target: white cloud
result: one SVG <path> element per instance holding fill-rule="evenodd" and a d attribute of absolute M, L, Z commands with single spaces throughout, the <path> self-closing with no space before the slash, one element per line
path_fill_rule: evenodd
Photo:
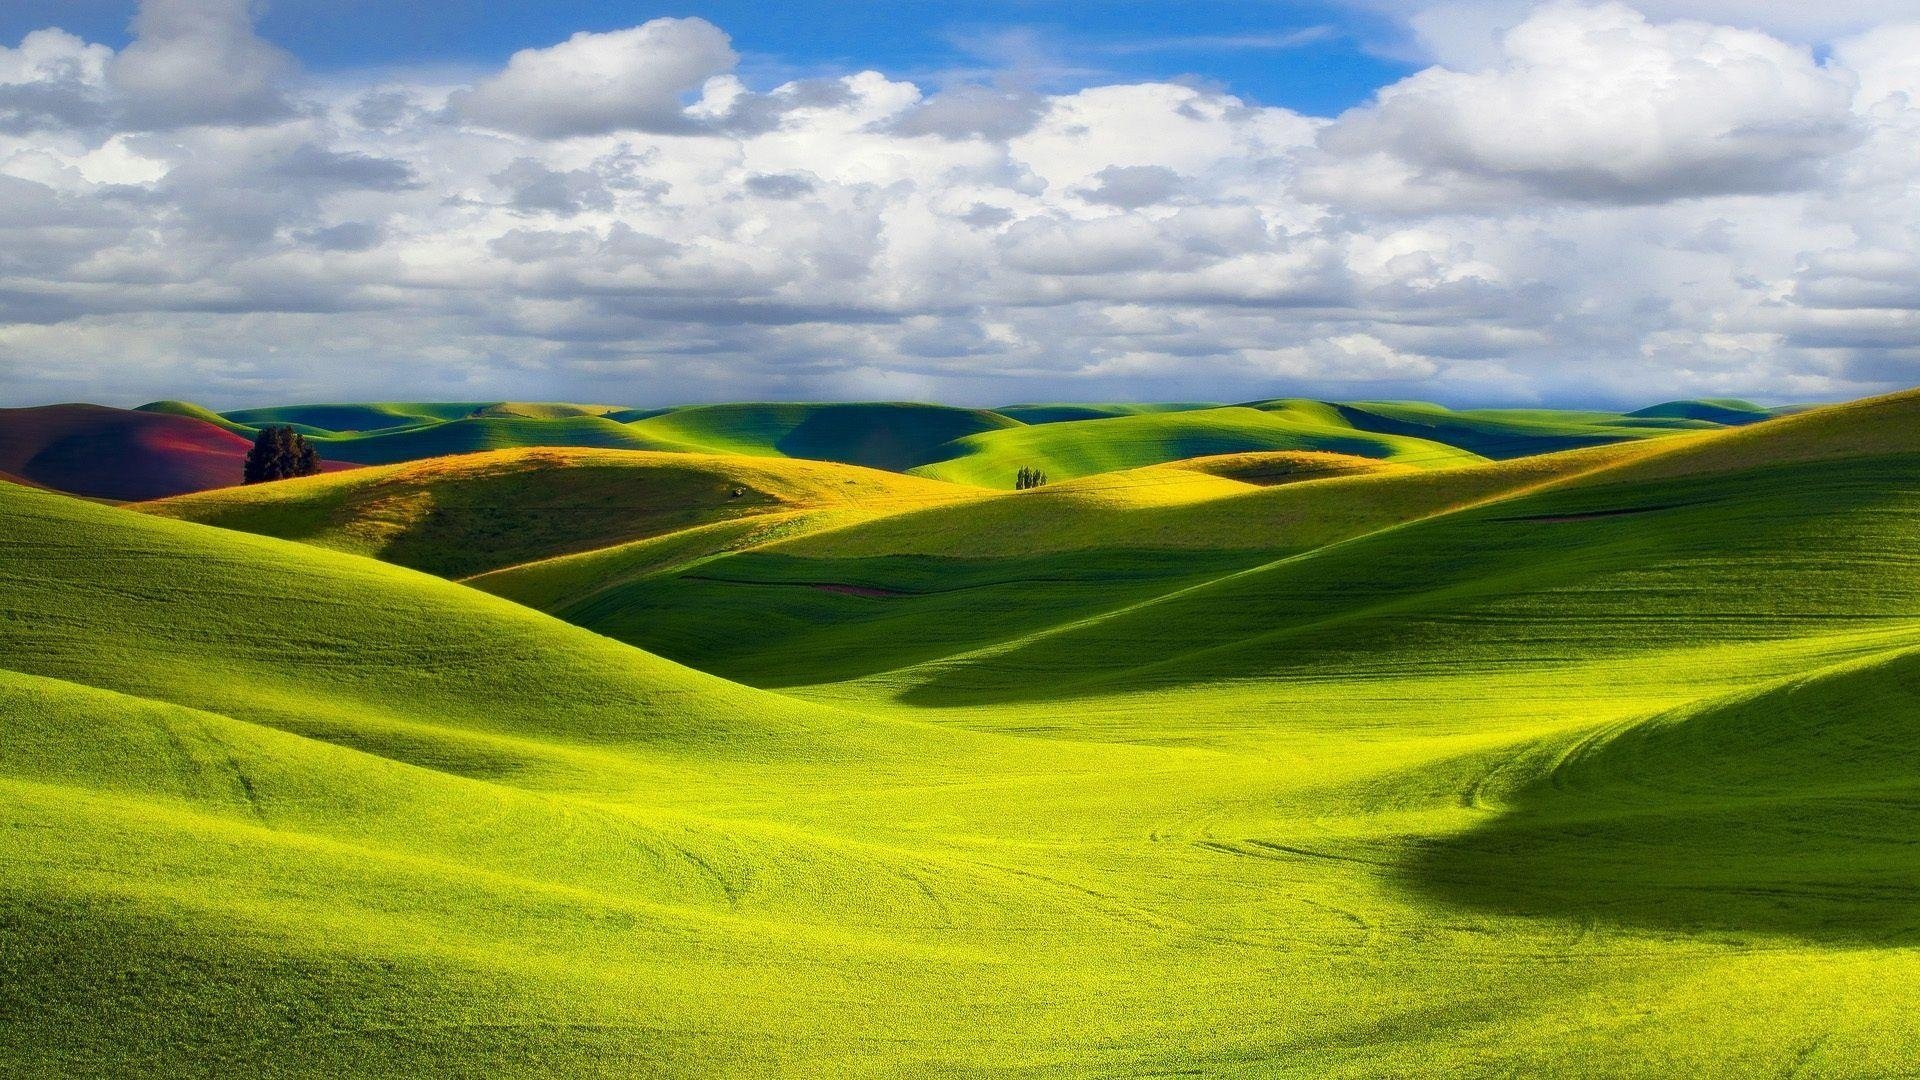
<path fill-rule="evenodd" d="M 500 70 L 453 85 L 446 71 L 303 82 L 227 2 L 146 0 L 139 41 L 124 54 L 51 30 L 0 50 L 0 401 L 201 395 L 216 404 L 300 397 L 486 396 L 627 401 L 912 394 L 977 402 L 1070 397 L 1250 398 L 1295 395 L 1631 402 L 1700 392 L 1788 400 L 1862 393 L 1920 380 L 1920 44 L 1912 24 L 1850 25 L 1821 62 L 1802 40 L 1676 18 L 1679 0 L 1643 16 L 1616 5 L 1526 5 L 1476 61 L 1424 70 L 1337 122 L 1254 105 L 1216 89 L 1168 83 L 1101 85 L 1052 94 L 977 72 L 979 87 L 938 93 L 877 72 L 749 86 L 722 31 L 698 20 L 665 20 L 519 53 Z M 211 90 L 163 77 L 168 55 L 235 63 L 236 86 Z M 125 79 L 144 64 L 154 100 L 136 107 Z"/>
<path fill-rule="evenodd" d="M 289 55 L 254 34 L 247 0 L 143 0 L 133 23 L 135 39 L 114 58 L 107 72 L 129 121 L 137 127 L 164 128 L 202 124 L 254 124 L 280 119 L 293 111 L 283 89 L 295 66 Z"/>
<path fill-rule="evenodd" d="M 1316 166 L 1314 188 L 1333 201 L 1363 200 L 1408 208 L 1434 208 L 1452 202 L 1501 203 L 1526 194 L 1583 202 L 1654 202 L 1707 195 L 1787 190 L 1811 184 L 1818 166 L 1857 140 L 1851 73 L 1819 66 L 1808 51 L 1758 33 L 1689 22 L 1656 24 L 1619 3 L 1594 6 L 1560 2 L 1547 5 L 1504 35 L 1499 63 L 1476 73 L 1431 68 L 1382 90 L 1374 102 L 1348 112 L 1319 135 L 1327 159 Z"/>
<path fill-rule="evenodd" d="M 456 112 L 475 124 L 537 138 L 562 138 L 622 131 L 669 132 L 690 130 L 685 98 L 710 78 L 731 70 L 738 60 L 725 33 L 701 18 L 660 18 L 630 29 L 601 33 L 580 32 L 556 46 L 521 50 L 511 57 L 503 71 L 451 99 Z"/>

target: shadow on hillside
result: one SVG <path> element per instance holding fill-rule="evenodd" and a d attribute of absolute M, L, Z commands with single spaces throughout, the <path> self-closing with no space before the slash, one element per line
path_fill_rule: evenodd
<path fill-rule="evenodd" d="M 1451 904 L 1509 915 L 1602 922 L 1672 933 L 1778 935 L 1841 945 L 1894 945 L 1920 941 L 1920 711 L 1915 653 L 1890 662 L 1830 675 L 1680 716 L 1661 717 L 1574 751 L 1507 797 L 1510 809 L 1475 829 L 1430 843 L 1402 866 L 1407 879 L 1418 891 Z"/>

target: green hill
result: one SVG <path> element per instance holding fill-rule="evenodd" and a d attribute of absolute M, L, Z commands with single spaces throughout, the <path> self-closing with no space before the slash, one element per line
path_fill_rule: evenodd
<path fill-rule="evenodd" d="M 485 575 L 483 591 L 345 553 L 0 486 L 0 1073 L 27 1075 L 1453 1075 L 1897 1075 L 1920 1051 L 1911 1018 L 1920 974 L 1919 742 L 1920 394 L 1905 394 L 1725 429 L 1435 469 L 1415 440 L 1364 461 L 1286 453 L 1146 465 L 933 505 L 789 502 Z M 1338 410 L 1287 405 L 1262 421 L 1341 432 Z M 1006 429 L 1018 433 L 1207 416 L 1176 412 Z M 750 689 L 612 639 L 612 634 L 786 693 Z M 521 500 L 542 485 L 504 475 L 472 480 Z M 286 482 L 276 500 L 345 480 Z"/>
<path fill-rule="evenodd" d="M 1017 426 L 1017 422 L 991 412 L 915 403 L 745 403 L 686 407 L 667 411 L 630 424 L 633 430 L 648 437 L 717 453 L 805 458 L 902 471 L 932 459 L 938 448 L 963 436 Z"/>
<path fill-rule="evenodd" d="M 176 400 L 161 400 L 138 406 L 136 411 L 168 414 L 197 419 L 250 439 L 258 433 L 256 427 L 236 422 L 193 403 Z"/>
<path fill-rule="evenodd" d="M 1627 414 L 1557 410 L 1490 409 L 1457 411 L 1427 403 L 1355 403 L 1334 405 L 1346 422 L 1362 430 L 1421 438 L 1462 448 L 1484 457 L 1500 460 L 1672 434 L 1677 430 L 1718 426 L 1704 417 L 1665 416 L 1653 413 Z"/>
<path fill-rule="evenodd" d="M 1027 424 L 1042 424 L 1150 413 L 1193 411 L 1222 407 L 1220 403 L 1183 403 L 1028 403 L 995 408 L 994 412 Z"/>
<path fill-rule="evenodd" d="M 937 482 L 848 466 L 813 462 L 611 450 L 537 448 L 455 456 L 276 483 L 223 489 L 146 504 L 147 512 L 378 557 L 400 565 L 454 577 L 718 522 L 801 509 L 931 505 L 962 495 Z"/>
<path fill-rule="evenodd" d="M 1741 399 L 1720 398 L 1670 401 L 1638 410 L 1624 415 L 1631 418 L 1667 418 L 1703 421 L 1726 426 L 1740 426 L 1772 418 L 1777 412 Z"/>
<path fill-rule="evenodd" d="M 471 417 L 418 427 L 351 437 L 318 440 L 315 445 L 323 458 L 372 465 L 392 464 L 450 455 L 531 447 L 566 447 L 666 451 L 699 449 L 639 432 L 632 427 L 598 416 L 574 416 L 553 418 L 505 417 Z"/>
<path fill-rule="evenodd" d="M 368 402 L 300 405 L 237 410 L 221 414 L 228 421 L 256 428 L 268 425 L 287 425 L 336 434 L 354 434 L 434 424 L 466 418 L 490 405 L 485 402 L 427 403 L 423 402 Z"/>
<path fill-rule="evenodd" d="M 782 687 L 869 675 L 1000 642 L 1350 537 L 1603 465 L 1620 457 L 1620 451 L 1606 449 L 1514 462 L 1436 471 L 1325 455 L 1254 455 L 1206 459 L 1094 476 L 1020 493 L 1008 492 L 946 505 L 896 507 L 897 512 L 858 521 L 796 524 L 767 536 L 688 536 L 686 548 L 672 538 L 528 566 L 476 579 L 475 585 L 533 605 L 591 629 L 750 684 Z M 1322 477 L 1274 486 L 1271 474 L 1239 479 L 1253 461 L 1325 470 Z"/>
<path fill-rule="evenodd" d="M 1017 427 L 962 437 L 945 447 L 940 458 L 911 471 L 920 475 L 986 487 L 1011 488 L 1016 471 L 1025 466 L 1041 469 L 1053 482 L 1200 456 L 1262 451 L 1322 451 L 1440 468 L 1481 460 L 1470 452 L 1413 438 L 1360 431 L 1343 420 L 1333 408 L 1310 402 L 1286 408 L 1260 409 L 1238 407 L 1133 415 Z"/>

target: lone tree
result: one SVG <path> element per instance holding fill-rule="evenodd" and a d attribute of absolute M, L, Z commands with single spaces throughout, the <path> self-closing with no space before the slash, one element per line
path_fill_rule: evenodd
<path fill-rule="evenodd" d="M 1022 467 L 1018 472 L 1016 478 L 1016 490 L 1026 490 L 1044 486 L 1047 482 L 1046 474 L 1042 471 L 1028 467 Z"/>
<path fill-rule="evenodd" d="M 305 438 L 288 426 L 269 426 L 261 429 L 245 461 L 243 483 L 250 484 L 312 475 L 319 471 L 319 460 L 315 451 Z"/>

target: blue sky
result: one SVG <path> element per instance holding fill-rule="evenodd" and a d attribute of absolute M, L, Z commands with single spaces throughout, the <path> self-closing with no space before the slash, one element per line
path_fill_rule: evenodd
<path fill-rule="evenodd" d="M 1153 79 L 1197 78 L 1259 103 L 1328 116 L 1361 102 L 1378 88 L 1414 70 L 1414 65 L 1382 55 L 1400 32 L 1385 22 L 1341 5 L 1233 0 L 1155 4 L 1109 0 L 996 0 L 962 5 L 920 1 L 854 4 L 801 0 L 778 4 L 741 0 L 654 5 L 608 0 L 567 0 L 506 4 L 481 0 L 272 0 L 260 7 L 259 33 L 297 56 L 308 70 L 321 73 L 413 65 L 495 66 L 521 47 L 551 45 L 578 31 L 612 31 L 662 16 L 701 16 L 727 30 L 744 58 L 743 73 L 752 82 L 774 83 L 796 75 L 837 74 L 869 68 L 929 84 L 990 68 L 1028 66 L 1043 90 Z M 118 48 L 126 43 L 135 0 L 9 0 L 0 6 L 0 42 L 16 41 L 29 30 L 51 25 Z"/>

